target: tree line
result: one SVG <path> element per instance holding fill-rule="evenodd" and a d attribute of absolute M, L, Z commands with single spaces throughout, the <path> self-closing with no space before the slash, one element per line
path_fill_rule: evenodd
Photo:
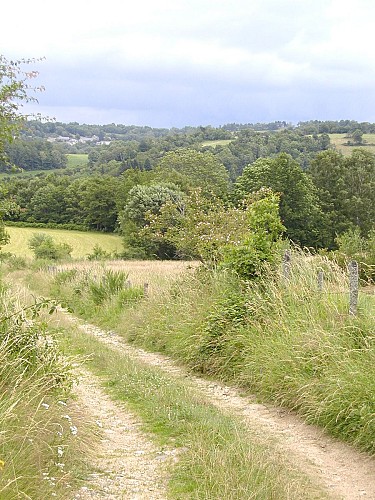
<path fill-rule="evenodd" d="M 373 228 L 375 217 L 375 155 L 362 149 L 354 150 L 351 156 L 346 157 L 333 150 L 322 151 L 317 154 L 307 169 L 302 169 L 300 163 L 287 153 L 280 153 L 273 157 L 261 157 L 248 164 L 234 182 L 217 155 L 210 151 L 199 151 L 188 148 L 181 148 L 164 154 L 155 167 L 148 170 L 130 168 L 117 176 L 98 174 L 82 177 L 68 176 L 54 173 L 30 179 L 11 179 L 3 183 L 7 198 L 17 206 L 18 210 L 6 216 L 8 220 L 30 223 L 59 224 L 71 224 L 93 230 L 120 232 L 126 241 L 126 246 L 135 248 L 142 255 L 164 258 L 178 255 L 176 248 L 167 241 L 168 227 L 175 227 L 182 223 L 182 215 L 188 213 L 193 205 L 198 211 L 205 207 L 206 213 L 213 215 L 216 205 L 218 213 L 215 217 L 226 220 L 230 211 L 234 208 L 238 209 L 246 198 L 267 187 L 280 195 L 280 214 L 286 236 L 300 245 L 318 248 L 335 248 L 336 237 L 357 226 L 364 236 Z M 154 220 L 161 215 L 165 220 Z"/>
<path fill-rule="evenodd" d="M 61 146 L 49 142 L 45 140 L 37 139 L 31 140 L 16 140 L 5 145 L 4 150 L 6 157 L 2 162 L 0 159 L 0 172 L 10 172 L 15 173 L 23 171 L 44 170 L 51 170 L 65 168 L 67 164 L 66 150 Z"/>
<path fill-rule="evenodd" d="M 266 123 L 262 122 L 250 123 L 229 123 L 216 127 L 210 125 L 204 126 L 187 126 L 179 128 L 159 128 L 111 123 L 103 125 L 87 124 L 81 124 L 77 122 L 63 123 L 63 122 L 32 120 L 27 122 L 27 126 L 22 131 L 23 136 L 43 138 L 54 136 L 85 137 L 97 136 L 102 140 L 108 139 L 128 141 L 164 137 L 170 135 L 195 135 L 200 136 L 202 140 L 212 140 L 229 139 L 233 135 L 243 130 L 264 131 L 297 130 L 305 134 L 338 133 L 351 133 L 358 128 L 364 133 L 375 133 L 375 123 L 367 122 L 359 122 L 355 120 L 346 119 L 344 120 L 313 120 L 303 121 L 293 124 L 282 120 Z"/>

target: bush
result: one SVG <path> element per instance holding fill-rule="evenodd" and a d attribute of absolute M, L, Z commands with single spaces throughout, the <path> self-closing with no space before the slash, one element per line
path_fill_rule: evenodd
<path fill-rule="evenodd" d="M 66 259 L 71 257 L 71 253 L 73 249 L 69 244 L 65 243 L 55 243 L 52 237 L 44 233 L 35 233 L 29 241 L 29 248 L 34 252 L 35 258 L 39 259 L 54 260 L 59 260 Z"/>
<path fill-rule="evenodd" d="M 265 197 L 254 201 L 248 208 L 247 218 L 248 228 L 248 233 L 244 240 L 234 244 L 228 245 L 224 250 L 224 265 L 236 272 L 240 278 L 247 280 L 256 278 L 260 275 L 265 264 L 275 264 L 279 260 L 278 258 L 281 241 L 281 235 L 285 227 L 282 225 L 279 214 L 279 198 L 276 194 L 268 193 Z"/>
<path fill-rule="evenodd" d="M 61 224 L 55 223 L 43 223 L 35 222 L 15 221 L 11 221 L 7 220 L 6 223 L 7 226 L 22 227 L 46 228 L 53 229 L 62 229 L 76 231 L 89 231 L 90 229 L 85 225 L 70 223 L 65 223 Z"/>
<path fill-rule="evenodd" d="M 360 228 L 357 227 L 346 232 L 335 239 L 339 249 L 333 254 L 340 266 L 346 268 L 349 260 L 354 260 L 358 261 L 360 270 L 360 278 L 365 281 L 370 282 L 375 282 L 375 230 L 369 231 L 367 238 L 365 238 L 361 235 Z"/>
<path fill-rule="evenodd" d="M 95 244 L 94 249 L 93 247 L 92 253 L 87 255 L 87 259 L 90 261 L 97 260 L 108 260 L 112 258 L 112 253 L 108 252 L 103 249 L 97 244 Z"/>
<path fill-rule="evenodd" d="M 128 273 L 120 271 L 114 271 L 110 269 L 105 270 L 100 282 L 91 281 L 89 285 L 89 290 L 93 301 L 96 305 L 101 305 L 104 301 L 117 294 L 125 288 L 127 287 Z"/>

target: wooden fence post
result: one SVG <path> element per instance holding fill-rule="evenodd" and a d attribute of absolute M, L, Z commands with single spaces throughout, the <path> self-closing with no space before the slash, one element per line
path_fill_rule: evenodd
<path fill-rule="evenodd" d="M 357 313 L 358 298 L 359 282 L 359 273 L 358 262 L 353 260 L 354 261 L 350 261 L 348 266 L 349 272 L 350 297 L 349 300 L 349 314 L 355 316 Z"/>
<path fill-rule="evenodd" d="M 283 258 L 283 265 L 282 263 L 283 274 L 284 278 L 288 280 L 290 276 L 291 264 L 291 254 L 290 250 L 285 250 L 285 252 Z"/>

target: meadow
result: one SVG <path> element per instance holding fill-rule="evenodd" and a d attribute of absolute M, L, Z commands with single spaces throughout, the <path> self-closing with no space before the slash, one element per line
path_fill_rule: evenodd
<path fill-rule="evenodd" d="M 10 236 L 10 242 L 2 247 L 3 252 L 8 252 L 21 257 L 32 258 L 33 254 L 31 250 L 28 246 L 28 242 L 33 235 L 37 233 L 44 233 L 50 235 L 56 243 L 67 243 L 73 247 L 72 258 L 77 259 L 82 259 L 92 252 L 95 246 L 98 245 L 105 251 L 111 253 L 120 253 L 123 249 L 122 240 L 118 235 L 95 232 L 85 232 L 43 228 L 25 228 L 8 226 L 6 229 Z"/>
<path fill-rule="evenodd" d="M 82 166 L 86 166 L 88 161 L 88 154 L 81 154 L 78 153 L 74 154 L 66 154 L 68 162 L 67 166 L 68 168 L 72 168 Z"/>
<path fill-rule="evenodd" d="M 232 139 L 223 139 L 219 140 L 208 140 L 201 143 L 202 147 L 208 147 L 206 146 L 212 147 L 221 146 L 225 146 L 231 143 L 232 141 Z"/>
<path fill-rule="evenodd" d="M 363 145 L 351 146 L 346 145 L 347 142 L 351 140 L 346 134 L 329 134 L 330 140 L 331 140 L 331 144 L 335 146 L 335 148 L 345 156 L 351 156 L 353 149 L 358 148 L 363 148 L 371 152 L 371 153 L 375 153 L 375 134 L 363 134 Z"/>

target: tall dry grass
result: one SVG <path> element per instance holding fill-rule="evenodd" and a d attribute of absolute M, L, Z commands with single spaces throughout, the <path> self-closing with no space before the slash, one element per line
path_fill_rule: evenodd
<path fill-rule="evenodd" d="M 69 400 L 71 382 L 71 365 L 59 353 L 55 337 L 38 315 L 38 307 L 25 309 L 19 295 L 15 295 L 1 281 L 0 303 L 0 498 L 6 500 L 21 498 L 71 498 L 71 493 L 81 468 L 81 458 L 83 447 L 81 435 L 77 437 L 77 433 L 84 435 L 83 416 L 76 405 Z"/>

